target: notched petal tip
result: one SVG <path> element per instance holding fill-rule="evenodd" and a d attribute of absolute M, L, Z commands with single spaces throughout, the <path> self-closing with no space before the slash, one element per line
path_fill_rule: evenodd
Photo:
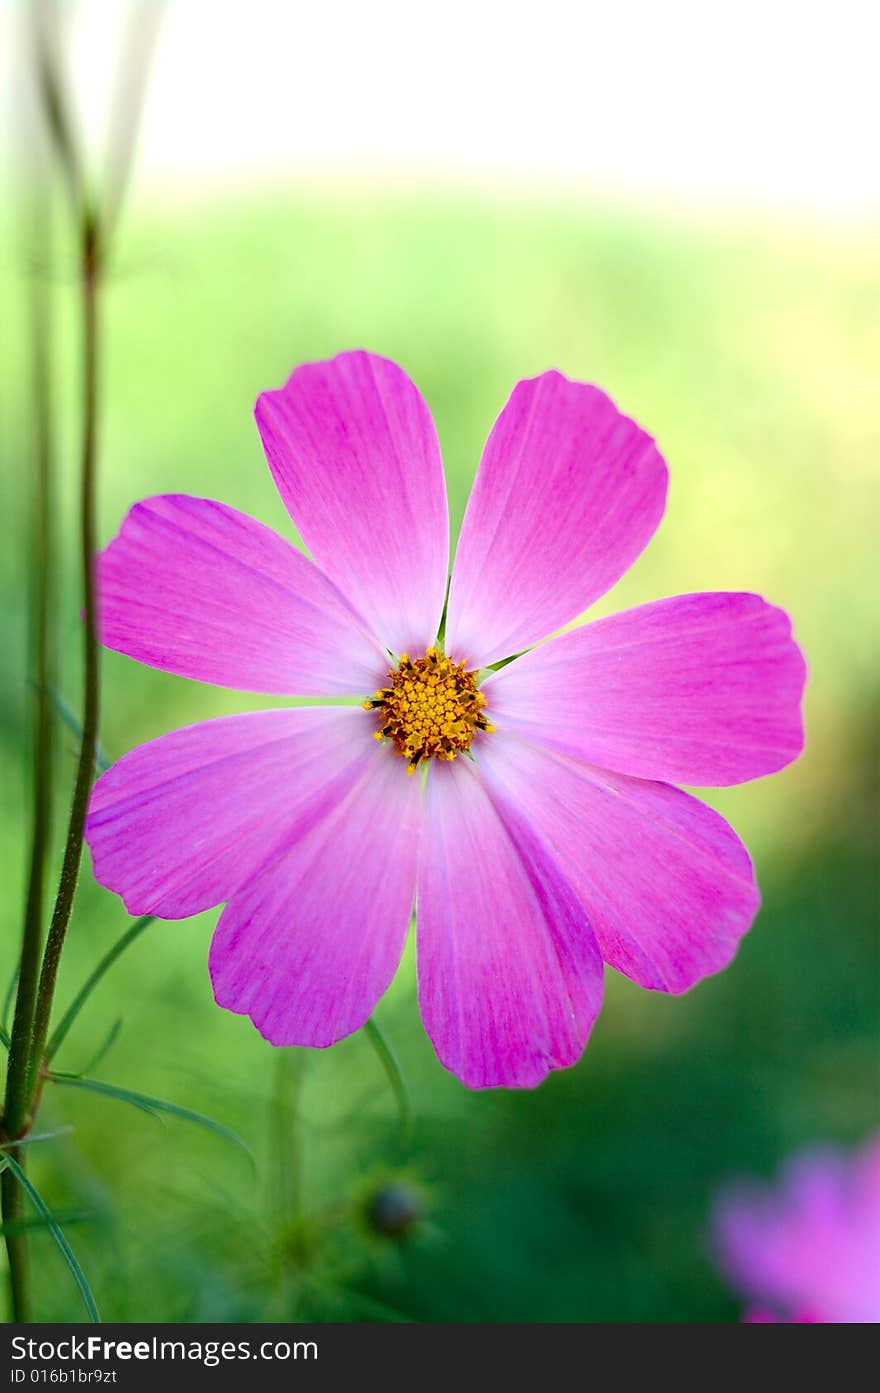
<path fill-rule="evenodd" d="M 312 557 L 374 629 L 388 651 L 424 651 L 436 636 L 444 604 L 448 566 L 448 515 L 440 449 L 430 411 L 414 383 L 393 360 L 358 350 L 297 367 L 283 387 L 260 394 L 254 412 L 263 448 L 280 496 Z"/>
<path fill-rule="evenodd" d="M 404 371 L 392 358 L 359 348 L 343 350 L 325 359 L 316 359 L 298 364 L 289 372 L 282 385 L 276 388 L 268 388 L 259 393 L 254 406 L 254 415 L 271 405 L 272 400 L 280 397 L 293 385 L 315 375 L 321 377 L 343 375 L 351 368 L 363 370 L 371 368 L 388 369 L 405 376 Z"/>
<path fill-rule="evenodd" d="M 235 993 L 224 992 L 218 981 L 221 972 L 214 967 L 211 953 L 209 952 L 209 972 L 215 1004 L 221 1009 L 246 1018 L 261 1037 L 274 1048 L 303 1048 L 326 1050 L 354 1034 L 364 1026 L 375 1008 L 371 1006 L 362 1020 L 356 1020 L 344 1029 L 339 1029 L 329 1032 L 311 1031 L 298 1028 L 259 1007 L 250 1008 L 240 1004 Z"/>
<path fill-rule="evenodd" d="M 796 759 L 805 744 L 801 706 L 806 668 L 787 614 L 748 592 L 705 592 L 663 599 L 580 626 L 534 649 L 492 675 L 485 684 L 496 723 L 590 764 L 638 778 L 693 787 L 734 785 L 778 771 Z"/>
<path fill-rule="evenodd" d="M 162 495 L 144 500 L 131 507 L 117 535 L 96 559 L 99 637 L 106 646 L 147 665 L 194 680 L 242 690 L 297 696 L 359 695 L 371 687 L 382 670 L 385 651 L 358 614 L 329 579 L 286 539 L 244 514 L 217 501 L 181 495 Z"/>
<path fill-rule="evenodd" d="M 485 447 L 465 517 L 452 574 L 446 628 L 447 648 L 481 667 L 533 645 L 580 614 L 618 581 L 647 545 L 664 513 L 669 473 L 652 437 L 620 410 L 600 388 L 570 380 L 555 370 L 518 383 L 493 427 Z"/>
<path fill-rule="evenodd" d="M 678 994 L 729 965 L 758 911 L 760 900 L 751 859 L 742 841 L 719 814 L 685 792 L 664 783 L 632 779 L 590 765 L 535 742 L 503 732 L 481 751 L 480 763 L 492 778 L 502 783 L 549 846 L 581 903 L 607 963 L 646 989 Z"/>

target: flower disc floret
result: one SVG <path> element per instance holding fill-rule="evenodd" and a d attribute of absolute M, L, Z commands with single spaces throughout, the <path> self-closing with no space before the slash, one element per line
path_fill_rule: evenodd
<path fill-rule="evenodd" d="M 407 773 L 411 775 L 422 761 L 434 757 L 448 762 L 469 749 L 477 730 L 488 731 L 494 729 L 485 717 L 486 698 L 477 686 L 476 675 L 432 646 L 421 659 L 411 660 L 407 654 L 402 654 L 397 668 L 389 671 L 390 685 L 376 691 L 374 698 L 364 702 L 365 709 L 376 712 L 381 724 L 374 738 L 393 740 L 396 752 L 408 758 Z"/>

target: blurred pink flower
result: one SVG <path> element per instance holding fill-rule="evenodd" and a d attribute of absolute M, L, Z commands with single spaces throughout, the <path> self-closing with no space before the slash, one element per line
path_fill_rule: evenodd
<path fill-rule="evenodd" d="M 296 369 L 284 388 L 261 395 L 255 414 L 273 478 L 312 560 L 277 533 L 220 503 L 183 496 L 151 498 L 134 507 L 98 563 L 102 642 L 144 663 L 197 680 L 280 696 L 368 699 L 361 704 L 278 709 L 214 720 L 163 736 L 123 757 L 95 786 L 87 828 L 97 879 L 122 895 L 131 913 L 183 918 L 225 901 L 209 958 L 218 1003 L 248 1016 L 272 1043 L 327 1046 L 363 1025 L 392 979 L 417 900 L 417 960 L 421 1014 L 441 1061 L 469 1086 L 531 1086 L 580 1057 L 601 1003 L 604 961 L 648 988 L 678 993 L 728 963 L 760 903 L 748 852 L 720 815 L 670 784 L 726 786 L 779 770 L 801 752 L 804 665 L 785 614 L 750 593 L 695 594 L 657 601 L 541 642 L 613 587 L 651 539 L 664 511 L 668 472 L 653 440 L 597 389 L 549 372 L 516 386 L 485 447 L 462 528 L 441 632 L 448 573 L 447 502 L 439 447 L 430 413 L 412 381 L 392 362 L 359 351 Z"/>
<path fill-rule="evenodd" d="M 744 1318 L 751 1323 L 875 1323 L 880 1321 L 880 1137 L 879 1133 L 852 1156 L 830 1148 L 807 1150 L 789 1163 L 777 1185 L 738 1184 L 723 1191 L 717 1203 L 714 1226 L 719 1265 L 746 1300 L 761 1303 L 748 1309 Z"/>

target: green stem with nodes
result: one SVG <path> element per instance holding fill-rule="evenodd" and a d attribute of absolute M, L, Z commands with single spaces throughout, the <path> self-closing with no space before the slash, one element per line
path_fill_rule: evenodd
<path fill-rule="evenodd" d="M 97 304 L 103 250 L 96 218 L 87 211 L 82 220 L 81 267 L 81 299 L 83 334 L 84 404 L 81 489 L 81 526 L 80 535 L 84 604 L 84 705 L 83 730 L 59 886 L 47 940 L 37 992 L 28 1083 L 30 1097 L 36 1089 L 44 1055 L 59 964 L 72 909 L 80 867 L 89 794 L 93 783 L 99 715 L 100 651 L 97 639 L 97 623 L 93 560 L 97 545 L 95 512 L 99 317 Z"/>
<path fill-rule="evenodd" d="M 11 1038 L 2 1134 L 13 1141 L 28 1131 L 42 1079 L 41 1071 L 59 964 L 79 874 L 88 799 L 93 777 L 99 710 L 99 651 L 96 635 L 96 612 L 92 560 L 96 548 L 95 493 L 98 359 L 98 317 L 97 308 L 101 247 L 96 219 L 87 211 L 81 219 L 81 296 L 83 329 L 84 395 L 81 491 L 81 556 L 84 592 L 84 707 L 83 730 L 59 886 L 39 973 L 42 858 L 48 833 L 48 808 L 41 804 L 34 831 L 42 833 L 31 860 L 36 866 L 33 896 L 29 890 L 15 1013 Z M 0 1194 L 4 1224 L 12 1225 L 7 1236 L 12 1314 L 17 1321 L 29 1320 L 28 1270 L 25 1234 L 17 1227 L 22 1208 L 22 1184 L 14 1167 L 3 1172 Z M 45 703 L 43 720 L 52 718 L 47 706 L 52 674 L 40 673 L 38 701 Z M 46 762 L 44 777 L 48 780 L 50 765 Z M 40 788 L 41 801 L 47 789 Z"/>
<path fill-rule="evenodd" d="M 95 496 L 99 328 L 98 297 L 110 221 L 117 216 L 132 154 L 147 65 L 139 61 L 139 73 L 129 65 L 124 81 L 105 213 L 100 218 L 87 189 L 78 136 L 70 117 L 51 3 L 33 0 L 30 9 L 34 68 L 46 131 L 68 191 L 78 230 L 83 353 L 83 421 L 80 526 L 84 611 L 84 709 L 80 747 L 58 890 L 41 963 L 43 890 L 50 821 L 52 642 L 50 619 L 52 579 L 51 512 L 51 415 L 48 397 L 48 356 L 38 362 L 34 385 L 38 419 L 38 458 L 34 541 L 37 727 L 34 767 L 34 821 L 25 916 L 0 1139 L 8 1145 L 27 1136 L 47 1073 L 44 1058 L 60 959 L 73 906 L 81 860 L 88 801 L 97 757 L 100 670 L 92 557 L 96 551 Z M 18 1162 L 7 1152 L 0 1160 L 0 1204 L 8 1252 L 13 1320 L 29 1319 L 27 1259 L 22 1203 L 26 1193 L 41 1213 L 45 1207 L 24 1172 L 24 1150 Z M 57 1047 L 95 983 L 135 935 L 131 931 L 94 972 L 54 1033 Z M 49 1214 L 47 1221 L 79 1284 L 91 1319 L 98 1319 L 91 1292 L 59 1228 Z M 151 7 L 144 6 L 135 40 L 156 29 Z M 129 57 L 142 53 L 141 43 L 132 41 Z M 37 219 L 37 236 L 43 233 L 48 219 Z"/>
<path fill-rule="evenodd" d="M 24 1194 L 13 1171 L 7 1167 L 0 1177 L 0 1195 L 2 1202 L 4 1237 L 7 1253 L 11 1311 L 12 1321 L 26 1324 L 31 1320 L 29 1269 L 29 1257 L 24 1215 Z"/>
<path fill-rule="evenodd" d="M 10 1045 L 9 1078 L 16 1083 L 25 1076 L 29 1061 L 31 1029 L 39 974 L 45 882 L 45 865 L 51 826 L 52 716 L 48 694 L 54 675 L 54 639 L 51 620 L 51 600 L 53 589 L 51 503 L 54 476 L 49 377 L 48 309 L 46 285 L 34 284 L 34 390 L 37 446 L 34 484 L 33 565 L 34 662 L 37 686 L 33 748 L 32 833 L 18 982 Z M 16 1136 L 24 1119 L 15 1088 L 7 1095 L 5 1113 L 7 1135 Z"/>
<path fill-rule="evenodd" d="M 40 962 L 45 884 L 45 866 L 51 832 L 53 722 L 48 693 L 54 680 L 55 648 L 52 608 L 54 585 L 52 515 L 54 484 L 54 442 L 52 429 L 50 308 L 45 266 L 40 266 L 32 280 L 33 367 L 32 372 L 36 448 L 34 459 L 31 557 L 32 561 L 33 665 L 36 689 L 33 745 L 31 845 L 14 1015 L 9 1041 L 9 1057 L 3 1115 L 3 1135 L 13 1139 L 26 1123 L 29 1105 L 27 1086 L 33 1022 Z M 8 1260 L 13 1319 L 28 1320 L 27 1248 L 22 1219 L 24 1195 L 11 1170 L 5 1170 L 0 1183 L 0 1198 Z M 35 236 L 45 255 L 48 249 L 48 197 L 38 197 L 34 212 Z"/>

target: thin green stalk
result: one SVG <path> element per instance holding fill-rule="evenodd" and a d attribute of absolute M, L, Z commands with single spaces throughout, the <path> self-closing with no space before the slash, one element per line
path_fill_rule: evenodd
<path fill-rule="evenodd" d="M 95 217 L 85 213 L 82 228 L 81 285 L 84 409 L 80 508 L 81 518 L 80 538 L 84 604 L 84 705 L 83 728 L 61 874 L 38 984 L 28 1086 L 30 1096 L 36 1087 L 45 1048 L 60 959 L 72 909 L 81 861 L 87 805 L 94 774 L 94 752 L 98 733 L 100 660 L 97 632 L 93 559 L 96 549 L 96 451 L 99 354 L 98 296 L 101 265 L 101 245 Z"/>
<path fill-rule="evenodd" d="M 32 0 L 31 8 L 32 40 L 35 71 L 44 118 L 62 171 L 67 184 L 72 206 L 77 217 L 86 205 L 85 182 L 79 151 L 79 140 L 73 124 L 60 60 L 58 27 L 53 5 L 43 0 Z"/>
<path fill-rule="evenodd" d="M 47 1062 L 53 1057 L 66 1037 L 76 1018 L 86 1001 L 105 974 L 130 944 L 134 942 L 154 920 L 154 915 L 145 915 L 132 923 L 129 927 L 102 957 L 85 982 L 56 1026 L 46 1046 L 45 1055 Z"/>
<path fill-rule="evenodd" d="M 32 370 L 35 445 L 31 542 L 32 664 L 38 690 L 34 710 L 30 853 L 13 1021 L 10 1034 L 2 1128 L 4 1136 L 13 1140 L 26 1128 L 30 1109 L 29 1066 L 42 941 L 46 862 L 51 834 L 53 720 L 47 693 L 55 677 L 55 642 L 52 618 L 54 584 L 53 547 L 54 443 L 52 424 L 50 303 L 45 263 L 32 278 L 33 365 Z M 27 1241 L 22 1221 L 24 1196 L 12 1170 L 6 1169 L 0 1179 L 0 1201 L 7 1254 L 11 1312 L 14 1320 L 26 1322 L 30 1316 Z M 35 200 L 33 232 L 47 262 L 49 217 L 49 197 L 42 191 Z"/>
<path fill-rule="evenodd" d="M 82 727 L 78 718 L 57 688 L 53 688 L 47 693 L 50 702 L 66 727 L 79 741 L 82 737 Z M 110 765 L 110 761 L 101 747 L 100 742 L 96 742 L 94 753 L 96 775 L 107 770 Z"/>
<path fill-rule="evenodd" d="M 277 1218 L 272 1221 L 283 1237 L 276 1250 L 275 1291 L 277 1319 L 294 1320 L 301 1300 L 305 1272 L 310 1260 L 310 1238 L 305 1221 L 303 1150 L 301 1104 L 307 1053 L 304 1049 L 289 1047 L 276 1050 L 274 1061 L 274 1082 L 270 1114 L 270 1172 L 274 1186 L 274 1206 Z"/>
<path fill-rule="evenodd" d="M 34 830 L 23 936 L 0 1139 L 15 1140 L 27 1134 L 46 1074 L 43 1062 L 60 959 L 71 915 L 81 861 L 86 813 L 97 751 L 100 670 L 92 557 L 96 549 L 96 451 L 99 331 L 98 300 L 107 231 L 88 195 L 78 140 L 66 96 L 52 6 L 44 0 L 33 0 L 30 7 L 34 65 L 46 129 L 67 185 L 79 232 L 83 351 L 83 421 L 80 537 L 84 600 L 84 706 L 81 740 L 60 879 L 41 963 L 43 873 L 49 832 L 51 751 L 50 693 L 54 690 L 49 614 L 52 583 L 51 510 L 50 477 L 38 491 L 37 517 L 41 532 L 40 544 L 35 544 L 38 730 L 34 772 Z M 23 1192 L 44 1215 L 79 1285 L 92 1320 L 98 1318 L 87 1283 L 60 1229 L 25 1174 L 22 1164 L 7 1155 L 0 1185 L 0 1205 L 8 1251 L 13 1318 L 26 1321 L 29 1310 L 25 1226 L 20 1222 Z M 132 117 L 119 158 L 131 159 L 136 121 Z M 50 411 L 37 411 L 49 445 Z M 43 384 L 48 393 L 48 358 Z"/>
<path fill-rule="evenodd" d="M 291 1227 L 295 1228 L 301 1220 L 303 1212 L 303 1175 L 300 1106 L 306 1058 L 306 1052 L 295 1047 L 277 1049 L 275 1061 L 275 1079 L 271 1114 L 272 1134 L 279 1208 Z"/>
<path fill-rule="evenodd" d="M 10 1046 L 4 1114 L 4 1133 L 15 1138 L 26 1123 L 30 1099 L 27 1089 L 33 1023 L 41 956 L 46 859 L 51 832 L 52 716 L 48 693 L 54 678 L 54 637 L 52 621 L 52 596 L 54 588 L 52 506 L 54 487 L 54 445 L 52 427 L 50 328 L 48 290 L 42 269 L 33 279 L 32 306 L 33 328 L 33 389 L 36 446 L 34 468 L 32 541 L 33 653 L 36 687 L 32 782 L 32 829 L 21 950 Z M 45 199 L 40 199 L 35 220 L 46 213 Z"/>
<path fill-rule="evenodd" d="M 400 1146 L 405 1149 L 410 1143 L 412 1136 L 412 1108 L 406 1083 L 395 1053 L 374 1018 L 369 1017 L 363 1028 L 379 1059 L 386 1074 L 397 1104 L 399 1116 L 399 1138 Z"/>

